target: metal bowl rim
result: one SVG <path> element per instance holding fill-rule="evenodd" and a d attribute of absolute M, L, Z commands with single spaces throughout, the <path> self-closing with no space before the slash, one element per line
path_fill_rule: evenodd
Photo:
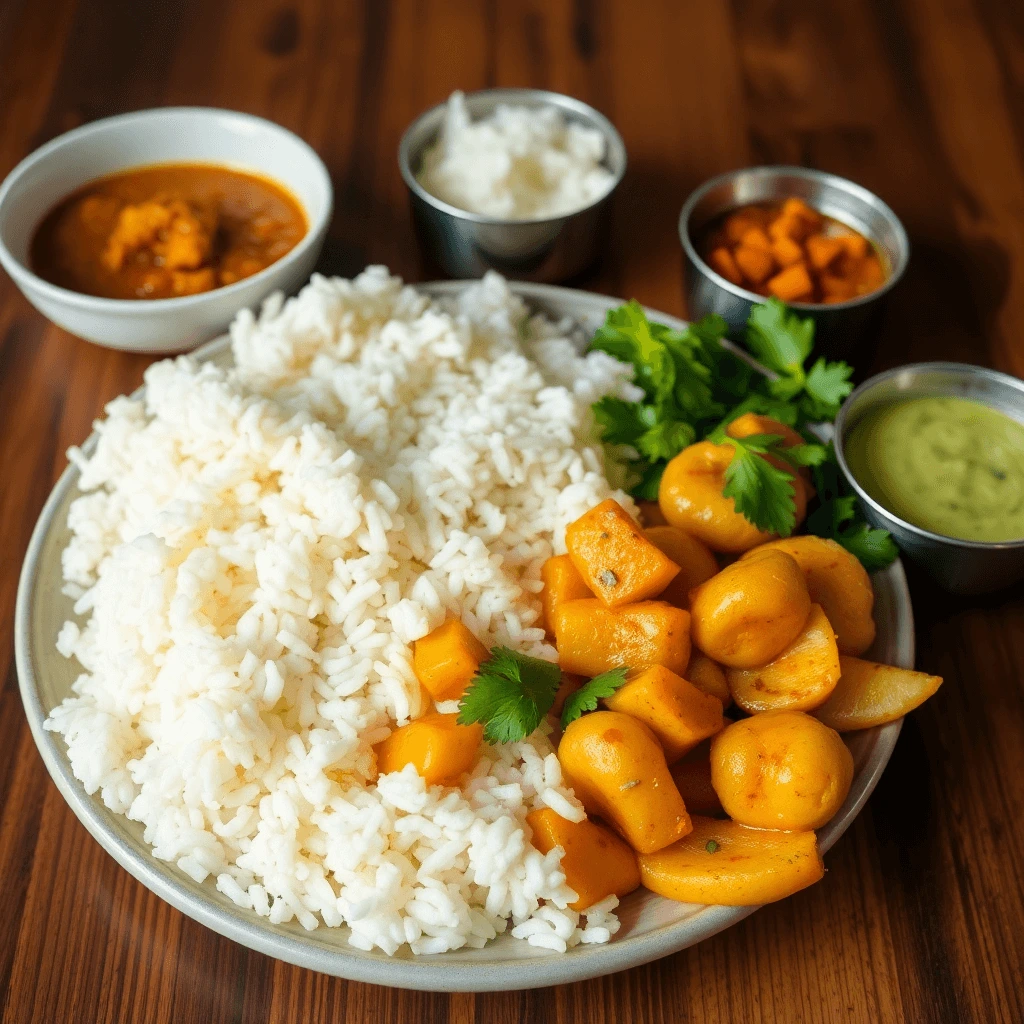
<path fill-rule="evenodd" d="M 711 279 L 713 283 L 735 296 L 756 304 L 766 301 L 764 296 L 734 284 L 720 275 L 702 259 L 690 238 L 689 221 L 695 207 L 706 194 L 715 188 L 729 183 L 742 174 L 762 173 L 780 176 L 787 175 L 804 178 L 841 189 L 877 206 L 893 228 L 897 237 L 900 259 L 890 275 L 880 287 L 869 293 L 841 303 L 786 303 L 792 308 L 809 312 L 834 311 L 838 312 L 856 308 L 878 300 L 890 291 L 902 278 L 910 259 L 910 244 L 908 235 L 900 219 L 885 201 L 865 187 L 833 173 L 794 165 L 759 165 L 723 173 L 705 181 L 688 196 L 681 210 L 678 222 L 678 231 L 684 251 L 700 272 Z"/>
<path fill-rule="evenodd" d="M 937 371 L 958 374 L 965 378 L 980 377 L 1008 386 L 1021 393 L 1022 410 L 1024 407 L 1024 381 L 1003 372 L 974 364 L 949 361 L 924 361 L 891 368 L 865 380 L 845 400 L 834 422 L 834 448 L 842 472 L 857 494 L 860 500 L 884 517 L 896 523 L 919 539 L 935 544 L 959 548 L 969 551 L 992 553 L 1003 551 L 1024 550 L 1024 537 L 1010 541 L 974 541 L 946 536 L 917 526 L 899 517 L 868 494 L 858 482 L 847 463 L 843 443 L 848 412 L 855 399 L 900 375 L 910 372 Z M 996 408 L 981 399 L 970 399 L 989 408 Z"/>
<path fill-rule="evenodd" d="M 616 147 L 621 154 L 621 165 L 617 171 L 612 170 L 613 181 L 605 192 L 587 205 L 557 216 L 519 219 L 506 219 L 472 212 L 452 205 L 433 195 L 419 183 L 412 169 L 410 160 L 411 136 L 423 122 L 447 106 L 448 100 L 434 105 L 416 117 L 404 131 L 398 146 L 398 163 L 403 180 L 412 194 L 438 211 L 460 220 L 476 224 L 511 227 L 553 224 L 569 220 L 597 207 L 608 200 L 619 186 L 627 170 L 628 158 L 626 147 L 621 135 L 609 118 L 586 102 L 568 95 L 548 90 L 527 88 L 489 88 L 465 93 L 466 97 L 489 95 L 514 102 L 518 99 L 533 99 L 564 110 L 570 110 L 592 122 L 605 136 L 609 149 Z"/>

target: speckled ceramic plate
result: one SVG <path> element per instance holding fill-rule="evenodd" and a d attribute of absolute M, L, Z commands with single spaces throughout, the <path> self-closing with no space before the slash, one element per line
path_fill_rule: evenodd
<path fill-rule="evenodd" d="M 171 864 L 154 859 L 143 842 L 141 825 L 109 811 L 97 797 L 89 797 L 73 776 L 62 738 L 43 730 L 44 718 L 69 693 L 77 668 L 57 653 L 54 643 L 60 626 L 71 614 L 71 602 L 61 594 L 60 555 L 68 540 L 67 511 L 77 493 L 78 472 L 71 466 L 62 475 L 43 510 L 32 537 L 21 576 L 16 609 L 16 657 L 22 697 L 35 742 L 55 783 L 79 819 L 111 856 L 152 891 L 195 920 L 248 947 L 301 966 L 355 980 L 389 986 L 436 991 L 476 991 L 532 988 L 576 981 L 639 965 L 696 943 L 738 922 L 757 908 L 707 907 L 675 903 L 641 890 L 624 899 L 621 908 L 622 930 L 609 944 L 579 946 L 561 955 L 503 936 L 482 949 L 416 957 L 406 952 L 390 957 L 349 947 L 344 929 L 303 930 L 298 924 L 276 925 L 236 906 L 209 883 L 200 885 Z M 870 658 L 911 668 L 914 658 L 914 633 L 911 603 L 900 562 L 874 577 L 878 636 Z M 827 852 L 853 821 L 875 786 L 891 754 L 901 722 L 848 736 L 857 771 L 848 799 L 838 815 L 818 833 L 821 849 Z M 512 287 L 534 307 L 556 318 L 570 317 L 591 333 L 621 300 L 549 286 L 517 284 Z M 196 353 L 199 358 L 225 361 L 231 357 L 225 337 L 209 343 Z M 432 295 L 452 294 L 466 285 L 458 281 L 422 287 Z M 682 327 L 677 319 L 655 312 L 657 320 Z M 87 452 L 95 445 L 94 437 L 84 444 Z"/>

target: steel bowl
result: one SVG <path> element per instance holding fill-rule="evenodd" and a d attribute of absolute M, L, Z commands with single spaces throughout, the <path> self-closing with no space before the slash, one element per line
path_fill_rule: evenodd
<path fill-rule="evenodd" d="M 424 151 L 435 142 L 445 115 L 446 103 L 435 106 L 414 120 L 401 139 L 398 156 L 400 169 L 408 189 L 414 222 L 422 244 L 449 277 L 478 278 L 491 268 L 511 278 L 541 282 L 565 281 L 587 270 L 599 257 L 607 233 L 611 200 L 625 172 L 627 160 L 623 140 L 609 120 L 591 106 L 569 96 L 536 89 L 489 89 L 465 95 L 467 108 L 474 120 L 489 115 L 499 103 L 537 108 L 555 106 L 567 119 L 601 131 L 607 141 L 604 163 L 614 176 L 613 185 L 600 199 L 574 212 L 549 219 L 507 220 L 469 212 L 449 204 L 429 193 L 417 179 Z"/>
<path fill-rule="evenodd" d="M 1002 542 L 981 542 L 956 539 L 926 530 L 899 518 L 870 496 L 851 472 L 845 456 L 845 443 L 851 429 L 872 409 L 900 400 L 924 397 L 957 397 L 979 402 L 1024 423 L 1024 381 L 1000 372 L 969 364 L 949 362 L 926 362 L 899 367 L 882 373 L 864 382 L 846 399 L 835 421 L 835 447 L 840 467 L 856 493 L 865 516 L 874 525 L 888 530 L 904 553 L 927 569 L 944 588 L 958 594 L 973 595 L 997 590 L 1024 579 L 1024 539 Z"/>
<path fill-rule="evenodd" d="M 679 217 L 679 233 L 685 255 L 685 284 L 689 315 L 694 319 L 712 312 L 723 316 L 735 336 L 742 333 L 752 306 L 765 301 L 763 296 L 728 281 L 708 265 L 699 254 L 694 241 L 716 218 L 737 207 L 798 197 L 822 213 L 852 227 L 870 240 L 881 256 L 887 275 L 884 285 L 869 294 L 836 304 L 790 303 L 800 314 L 815 319 L 815 350 L 835 358 L 851 355 L 859 341 L 877 323 L 886 297 L 904 273 L 910 254 L 909 240 L 900 220 L 885 202 L 865 188 L 834 174 L 800 167 L 782 166 L 762 166 L 722 174 L 704 183 L 687 198 Z"/>

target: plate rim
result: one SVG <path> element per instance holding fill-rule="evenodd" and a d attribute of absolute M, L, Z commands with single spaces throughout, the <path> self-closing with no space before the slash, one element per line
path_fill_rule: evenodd
<path fill-rule="evenodd" d="M 607 944 L 579 945 L 563 954 L 540 950 L 536 956 L 454 965 L 445 964 L 446 954 L 393 959 L 378 951 L 365 952 L 352 948 L 327 949 L 303 938 L 318 933 L 288 934 L 268 930 L 264 919 L 237 907 L 234 912 L 189 889 L 177 876 L 173 865 L 132 849 L 103 819 L 104 806 L 98 795 L 89 796 L 72 772 L 63 742 L 42 727 L 48 713 L 43 707 L 32 660 L 32 599 L 40 572 L 39 556 L 65 497 L 78 480 L 78 468 L 71 462 L 62 472 L 38 516 L 21 569 L 15 608 L 15 658 L 20 694 L 34 742 L 55 785 L 80 822 L 115 861 L 152 892 L 194 920 L 241 945 L 289 963 L 349 980 L 411 990 L 443 992 L 509 991 L 576 982 L 639 966 L 706 940 L 749 916 L 760 907 L 707 907 L 690 917 L 658 926 L 642 936 L 614 938 Z M 879 728 L 870 764 L 855 800 L 819 832 L 819 846 L 825 854 L 859 815 L 887 765 L 901 729 L 903 718 Z M 545 299 L 574 304 L 596 313 L 621 304 L 623 299 L 559 286 L 509 281 L 510 290 L 528 303 L 543 307 Z M 898 559 L 887 572 L 895 608 L 907 618 L 905 635 L 897 634 L 903 667 L 914 667 L 915 633 L 912 604 L 902 564 Z M 413 285 L 416 290 L 433 297 L 456 295 L 475 281 L 441 281 Z M 221 335 L 191 353 L 201 360 L 212 358 L 228 347 L 229 335 Z M 649 314 L 677 329 L 686 326 L 682 319 L 645 306 Z M 88 454 L 96 446 L 96 431 L 79 447 Z M 702 926 L 693 928 L 698 916 Z"/>

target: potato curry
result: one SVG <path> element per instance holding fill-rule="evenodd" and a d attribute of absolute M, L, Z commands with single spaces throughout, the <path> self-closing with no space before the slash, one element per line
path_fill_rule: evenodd
<path fill-rule="evenodd" d="M 545 854 L 560 846 L 566 880 L 579 898 L 569 906 L 581 911 L 612 895 L 622 897 L 641 885 L 665 897 L 689 903 L 752 906 L 781 899 L 823 878 L 824 870 L 815 832 L 843 809 L 855 777 L 854 758 L 840 734 L 892 722 L 933 695 L 941 678 L 861 659 L 875 639 L 872 580 L 857 557 L 834 540 L 811 535 L 782 537 L 743 529 L 732 499 L 724 496 L 724 470 L 705 459 L 701 441 L 670 460 L 660 485 L 657 523 L 645 510 L 646 527 L 614 499 L 605 500 L 565 528 L 566 553 L 550 557 L 541 568 L 541 622 L 557 647 L 558 665 L 500 650 L 490 651 L 454 616 L 414 643 L 414 673 L 435 702 L 459 701 L 459 713 L 435 710 L 397 729 L 374 749 L 381 775 L 413 767 L 431 785 L 454 785 L 474 765 L 481 742 L 507 741 L 489 734 L 504 699 L 500 676 L 511 664 L 528 687 L 510 689 L 517 703 L 546 691 L 529 726 L 539 726 L 545 707 L 560 715 L 557 755 L 561 771 L 588 815 L 570 819 L 551 807 L 535 808 L 526 817 L 534 846 Z M 731 423 L 732 436 L 792 433 L 782 422 L 749 413 Z"/>
<path fill-rule="evenodd" d="M 280 185 L 266 178 L 222 166 L 203 164 L 167 164 L 134 168 L 90 182 L 61 201 L 42 221 L 31 244 L 32 270 L 51 283 L 84 294 L 113 299 L 163 299 L 199 293 L 226 286 L 258 273 L 288 253 L 307 232 L 307 221 L 300 203 Z"/>

